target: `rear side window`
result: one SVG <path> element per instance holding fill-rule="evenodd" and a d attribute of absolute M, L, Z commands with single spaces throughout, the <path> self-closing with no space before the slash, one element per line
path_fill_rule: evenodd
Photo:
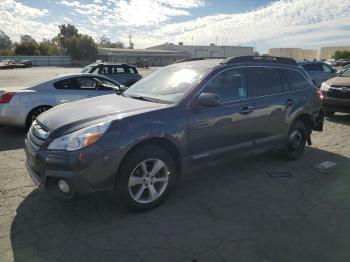
<path fill-rule="evenodd" d="M 96 82 L 91 78 L 85 77 L 81 77 L 77 79 L 80 85 L 80 89 L 95 89 L 96 87 Z"/>
<path fill-rule="evenodd" d="M 53 84 L 56 89 L 76 90 L 80 89 L 80 84 L 77 78 L 70 78 L 72 79 L 67 79 L 60 81 L 57 82 Z"/>
<path fill-rule="evenodd" d="M 227 102 L 239 100 L 247 98 L 247 93 L 246 80 L 245 71 L 241 69 L 231 69 L 233 70 L 228 70 L 221 73 L 212 80 L 209 83 L 204 92 L 209 93 L 213 93 L 219 96 L 220 102 Z"/>
<path fill-rule="evenodd" d="M 292 90 L 299 90 L 304 89 L 310 86 L 310 84 L 304 76 L 299 72 L 295 70 L 282 69 L 290 85 Z"/>
<path fill-rule="evenodd" d="M 252 68 L 248 69 L 251 71 L 252 76 L 252 80 L 254 88 L 254 96 L 257 97 L 261 96 L 277 94 L 282 93 L 282 85 L 280 76 L 278 70 L 274 68 L 262 67 L 255 67 L 257 68 Z"/>
<path fill-rule="evenodd" d="M 304 64 L 303 67 L 306 71 L 315 72 L 323 72 L 323 68 L 321 64 Z"/>

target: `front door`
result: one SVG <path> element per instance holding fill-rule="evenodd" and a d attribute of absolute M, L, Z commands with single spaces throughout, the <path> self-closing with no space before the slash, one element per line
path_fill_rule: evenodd
<path fill-rule="evenodd" d="M 252 144 L 252 129 L 253 125 L 252 114 L 252 102 L 248 95 L 247 80 L 245 68 L 229 69 L 220 73 L 210 81 L 201 93 L 212 93 L 218 95 L 221 104 L 217 106 L 201 106 L 194 100 L 188 112 L 188 152 L 191 160 L 195 160 L 239 149 L 247 148 L 251 148 Z"/>

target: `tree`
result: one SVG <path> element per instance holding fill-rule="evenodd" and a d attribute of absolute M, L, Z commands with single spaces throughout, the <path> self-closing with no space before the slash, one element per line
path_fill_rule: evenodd
<path fill-rule="evenodd" d="M 66 47 L 66 40 L 75 36 L 80 35 L 78 34 L 78 30 L 74 25 L 68 24 L 63 24 L 59 26 L 60 34 L 59 32 L 60 39 L 60 43 L 65 49 Z"/>
<path fill-rule="evenodd" d="M 42 42 L 39 43 L 39 49 L 40 55 L 60 55 L 60 51 L 58 47 L 56 45 L 54 41 L 46 40 L 48 39 L 43 39 Z"/>
<path fill-rule="evenodd" d="M 10 38 L 5 32 L 0 29 L 0 50 L 9 49 L 12 47 L 12 42 Z"/>
<path fill-rule="evenodd" d="M 70 37 L 65 40 L 65 44 L 67 52 L 75 59 L 77 60 L 88 61 L 86 60 L 92 61 L 96 59 L 97 55 L 97 46 L 92 37 L 91 37 L 87 35 L 78 35 L 80 34 Z"/>
<path fill-rule="evenodd" d="M 120 42 L 119 41 L 114 43 L 110 41 L 110 39 L 105 35 L 103 35 L 100 40 L 99 45 L 100 47 L 111 48 L 125 48 L 124 43 Z"/>
<path fill-rule="evenodd" d="M 38 55 L 39 53 L 39 46 L 38 44 L 31 36 L 27 35 L 22 35 L 20 39 L 21 39 L 20 43 L 16 43 L 15 46 L 15 54 L 18 55 Z"/>
<path fill-rule="evenodd" d="M 333 57 L 335 60 L 344 59 L 350 59 L 350 51 L 344 50 L 338 50 L 334 53 Z"/>

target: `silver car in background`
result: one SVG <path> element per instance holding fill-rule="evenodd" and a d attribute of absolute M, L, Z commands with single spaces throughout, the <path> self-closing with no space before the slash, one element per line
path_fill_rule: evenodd
<path fill-rule="evenodd" d="M 0 125 L 8 125 L 24 127 L 29 127 L 38 115 L 51 108 L 60 104 L 92 97 L 116 93 L 118 94 L 127 89 L 127 88 L 118 82 L 107 77 L 94 74 L 72 74 L 44 82 L 24 89 L 16 89 L 12 88 L 8 90 L 3 90 L 0 86 Z"/>

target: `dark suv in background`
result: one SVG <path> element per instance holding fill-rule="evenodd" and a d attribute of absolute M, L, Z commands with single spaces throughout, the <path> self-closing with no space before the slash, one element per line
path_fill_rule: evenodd
<path fill-rule="evenodd" d="M 142 78 L 142 77 L 138 72 L 136 68 L 136 67 L 129 65 L 125 64 L 105 63 L 94 63 L 96 64 L 91 64 L 87 66 L 82 69 L 81 73 L 93 73 L 103 75 L 117 81 L 125 86 L 129 87 L 130 86 Z"/>
<path fill-rule="evenodd" d="M 303 67 L 310 76 L 311 78 L 314 82 L 317 87 L 320 87 L 323 82 L 327 81 L 327 80 L 337 76 L 337 70 L 332 67 L 324 62 L 320 61 L 314 61 L 310 62 L 308 61 L 304 61 L 299 63 L 299 65 Z"/>
<path fill-rule="evenodd" d="M 187 167 L 199 162 L 234 152 L 243 153 L 270 148 L 280 148 L 287 160 L 293 160 L 301 156 L 307 142 L 311 144 L 311 130 L 321 131 L 323 126 L 323 115 L 321 111 L 322 94 L 313 83 L 304 70 L 292 59 L 272 57 L 237 57 L 228 60 L 216 59 L 179 63 L 162 68 L 137 82 L 121 95 L 109 95 L 58 106 L 40 115 L 30 128 L 25 141 L 25 149 L 27 156 L 27 168 L 34 182 L 41 188 L 63 197 L 68 197 L 102 190 L 113 189 L 118 200 L 131 209 L 142 210 L 153 208 L 165 200 L 170 191 Z"/>

